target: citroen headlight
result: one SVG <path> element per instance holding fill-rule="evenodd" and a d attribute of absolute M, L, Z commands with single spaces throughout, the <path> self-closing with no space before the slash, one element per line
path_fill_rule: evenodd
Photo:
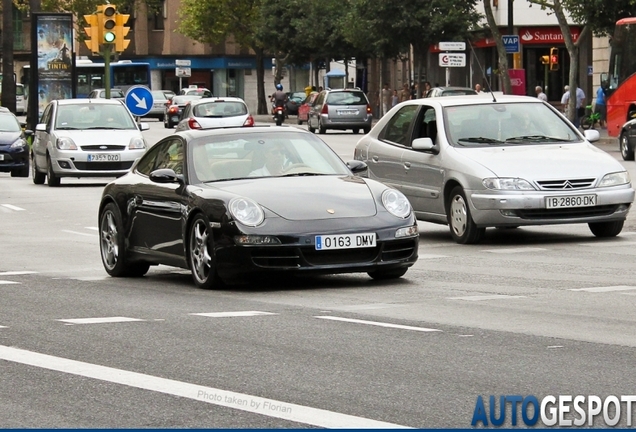
<path fill-rule="evenodd" d="M 382 202 L 387 211 L 388 211 L 395 216 L 401 218 L 405 218 L 409 216 L 411 212 L 411 207 L 409 202 L 407 198 L 400 192 L 394 189 L 388 189 L 383 192 L 382 197 Z"/>
<path fill-rule="evenodd" d="M 485 178 L 482 182 L 485 187 L 489 189 L 498 190 L 536 190 L 531 183 L 526 180 L 519 178 Z"/>
<path fill-rule="evenodd" d="M 22 138 L 18 138 L 15 142 L 11 144 L 10 149 L 17 149 L 23 147 L 24 147 L 27 145 L 26 141 Z"/>
<path fill-rule="evenodd" d="M 57 139 L 56 143 L 56 147 L 61 150 L 76 150 L 78 149 L 76 145 L 73 141 L 73 140 L 67 137 L 62 137 Z"/>
<path fill-rule="evenodd" d="M 250 199 L 244 198 L 233 198 L 229 204 L 229 210 L 234 219 L 243 224 L 249 226 L 258 226 L 264 221 L 264 213 L 261 207 L 257 203 Z"/>
<path fill-rule="evenodd" d="M 603 177 L 599 184 L 599 187 L 605 187 L 621 185 L 630 183 L 630 179 L 629 175 L 627 171 L 618 172 L 607 174 Z"/>
<path fill-rule="evenodd" d="M 140 137 L 133 137 L 130 141 L 128 148 L 130 150 L 141 149 L 145 149 L 146 147 L 145 141 Z"/>

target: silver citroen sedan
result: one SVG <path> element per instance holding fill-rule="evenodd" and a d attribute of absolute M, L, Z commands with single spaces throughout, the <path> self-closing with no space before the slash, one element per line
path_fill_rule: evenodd
<path fill-rule="evenodd" d="M 59 186 L 61 177 L 117 177 L 127 173 L 135 161 L 143 155 L 148 147 L 141 131 L 150 129 L 147 123 L 137 124 L 130 112 L 121 101 L 110 99 L 66 99 L 53 101 L 45 108 L 40 124 L 37 125 L 31 154 L 32 162 L 32 175 L 34 184 L 43 184 L 46 178 L 49 186 Z"/>
<path fill-rule="evenodd" d="M 368 164 L 367 176 L 385 183 L 403 192 L 411 202 L 418 219 L 448 225 L 453 239 L 460 244 L 476 243 L 481 240 L 487 227 L 515 227 L 533 225 L 587 223 L 592 233 L 599 237 L 613 237 L 620 233 L 635 195 L 628 172 L 617 160 L 590 143 L 599 140 L 599 131 L 587 130 L 584 136 L 562 115 L 550 105 L 535 98 L 521 96 L 482 95 L 478 96 L 454 96 L 406 101 L 390 110 L 368 134 L 358 141 L 353 157 Z"/>

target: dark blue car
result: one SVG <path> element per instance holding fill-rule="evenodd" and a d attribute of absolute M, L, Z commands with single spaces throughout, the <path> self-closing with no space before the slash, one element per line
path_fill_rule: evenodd
<path fill-rule="evenodd" d="M 32 134 L 32 131 L 23 131 L 22 127 L 16 116 L 6 108 L 0 107 L 0 172 L 10 172 L 12 177 L 29 177 L 29 147 L 25 137 Z"/>

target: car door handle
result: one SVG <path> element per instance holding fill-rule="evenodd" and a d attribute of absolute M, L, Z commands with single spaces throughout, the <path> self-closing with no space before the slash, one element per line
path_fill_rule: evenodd
<path fill-rule="evenodd" d="M 377 162 L 379 161 L 379 157 L 377 155 L 373 155 L 375 156 L 372 156 L 372 160 L 373 162 Z"/>
<path fill-rule="evenodd" d="M 410 169 L 411 165 L 411 163 L 409 162 L 404 162 L 404 166 L 406 169 Z"/>

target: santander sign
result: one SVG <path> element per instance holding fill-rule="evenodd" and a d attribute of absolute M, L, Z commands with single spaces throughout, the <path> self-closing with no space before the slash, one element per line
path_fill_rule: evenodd
<path fill-rule="evenodd" d="M 522 44 L 539 44 L 560 43 L 564 43 L 564 39 L 559 27 L 521 27 L 519 31 L 520 40 Z M 578 39 L 580 32 L 580 27 L 570 27 L 571 34 L 574 42 Z"/>

